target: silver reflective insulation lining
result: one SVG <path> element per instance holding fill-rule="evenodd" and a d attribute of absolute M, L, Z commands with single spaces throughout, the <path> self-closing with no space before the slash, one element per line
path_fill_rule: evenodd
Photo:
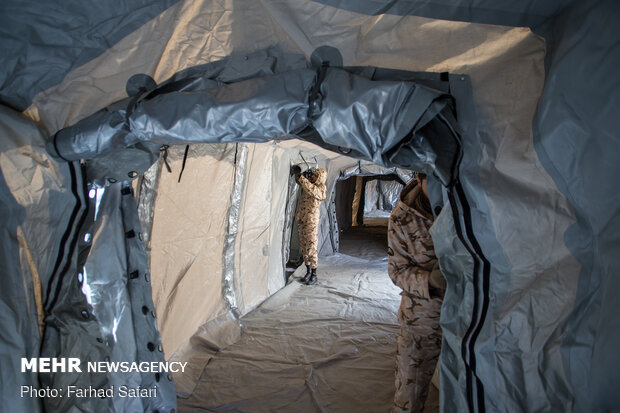
<path fill-rule="evenodd" d="M 67 263 L 61 266 L 53 273 L 45 304 L 46 313 L 44 334 L 41 346 L 41 357 L 60 358 L 76 357 L 81 360 L 81 370 L 70 373 L 57 372 L 39 373 L 40 387 L 45 388 L 66 389 L 68 385 L 79 383 L 80 387 L 107 388 L 111 385 L 107 375 L 89 371 L 86 367 L 86 362 L 94 360 L 103 361 L 110 356 L 110 350 L 102 336 L 98 320 L 93 314 L 93 310 L 82 290 L 85 279 L 84 265 L 93 241 L 93 232 L 96 198 L 96 194 L 88 193 L 84 169 L 72 162 L 69 167 L 74 168 L 70 179 L 72 191 L 78 202 L 79 210 L 74 210 L 71 216 L 74 222 L 75 232 L 63 241 L 70 247 L 63 251 Z M 45 411 L 66 411 L 71 409 L 92 410 L 109 410 L 112 405 L 112 398 L 86 398 L 67 395 L 64 397 L 46 397 L 44 401 Z"/>
<path fill-rule="evenodd" d="M 235 156 L 235 174 L 228 215 L 225 241 L 222 256 L 223 263 L 222 286 L 222 293 L 228 309 L 237 317 L 240 316 L 235 283 L 235 244 L 237 236 L 239 230 L 238 226 L 241 201 L 245 177 L 248 152 L 247 146 L 242 144 L 237 144 Z"/>
<path fill-rule="evenodd" d="M 164 160 L 160 158 L 144 172 L 140 178 L 136 196 L 138 204 L 138 213 L 142 230 L 143 238 L 147 255 L 147 260 L 150 269 L 150 243 L 154 214 L 154 206 L 157 195 L 157 191 L 159 176 L 162 172 Z"/>
<path fill-rule="evenodd" d="M 80 256 L 87 250 L 88 255 L 75 275 L 66 276 L 70 280 L 63 290 L 75 297 L 55 304 L 60 308 L 51 310 L 43 349 L 46 353 L 65 352 L 72 357 L 79 357 L 83 363 L 100 361 L 113 362 L 161 362 L 165 361 L 157 326 L 156 312 L 151 297 L 150 279 L 139 222 L 135 200 L 128 184 L 116 183 L 104 189 L 92 187 L 89 191 L 90 206 L 87 218 L 82 227 L 79 244 Z M 176 396 L 172 376 L 168 373 L 142 372 L 127 372 L 87 373 L 85 367 L 78 378 L 68 374 L 57 374 L 48 379 L 50 387 L 65 388 L 69 384 L 79 383 L 80 387 L 107 388 L 113 386 L 116 393 L 123 385 L 130 389 L 157 389 L 149 398 L 123 397 L 97 398 L 64 397 L 60 398 L 45 398 L 47 408 L 53 411 L 64 410 L 78 406 L 89 411 L 138 411 L 176 408 Z M 78 320 L 92 324 L 90 329 L 71 327 L 71 322 L 52 316 L 57 311 L 64 315 L 68 311 L 62 306 L 73 303 L 74 311 L 79 313 Z M 76 343 L 68 346 L 66 341 L 58 348 L 51 347 L 58 330 L 63 335 L 75 334 Z M 78 304 L 80 299 L 84 299 L 86 303 Z M 70 329 L 68 334 L 63 329 Z"/>
<path fill-rule="evenodd" d="M 387 215 L 389 218 L 390 213 L 398 200 L 400 193 L 403 188 L 403 185 L 396 181 L 387 181 L 376 179 L 367 182 L 365 195 L 364 212 L 364 216 L 383 216 Z"/>
<path fill-rule="evenodd" d="M 285 213 L 285 221 L 284 226 L 282 248 L 283 268 L 286 268 L 286 265 L 291 257 L 292 242 L 291 241 L 294 237 L 293 230 L 297 205 L 298 201 L 299 193 L 298 187 L 293 176 L 290 176 L 288 182 Z M 299 257 L 298 247 L 293 259 L 297 260 Z"/>
<path fill-rule="evenodd" d="M 121 193 L 120 206 L 125 245 L 125 255 L 127 270 L 123 275 L 127 276 L 126 287 L 129 297 L 129 304 L 133 321 L 133 335 L 129 335 L 135 340 L 136 362 L 166 362 L 160 335 L 158 329 L 154 303 L 152 298 L 151 279 L 136 205 L 131 186 L 125 181 L 119 191 Z M 158 389 L 154 394 L 139 398 L 141 402 L 143 411 L 171 411 L 176 409 L 176 391 L 171 372 L 143 372 L 139 378 L 139 387 L 145 389 Z M 121 403 L 116 397 L 114 402 Z M 127 356 L 125 352 L 120 357 Z"/>
<path fill-rule="evenodd" d="M 396 174 L 404 183 L 408 183 L 414 177 L 413 171 L 400 168 L 388 168 L 368 162 L 360 161 L 352 166 L 342 169 L 339 173 L 339 180 L 347 179 L 353 176 L 362 176 L 383 175 Z"/>

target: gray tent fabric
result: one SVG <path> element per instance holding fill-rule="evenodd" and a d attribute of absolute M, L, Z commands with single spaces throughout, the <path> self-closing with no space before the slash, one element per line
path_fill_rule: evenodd
<path fill-rule="evenodd" d="M 309 69 L 292 70 L 216 86 L 218 81 L 208 79 L 216 73 L 221 77 L 233 60 L 211 64 L 190 70 L 194 75 L 186 78 L 188 71 L 174 77 L 155 90 L 145 92 L 139 97 L 118 102 L 55 134 L 49 141 L 48 150 L 57 158 L 66 160 L 91 159 L 145 142 L 165 145 L 198 142 L 229 142 L 233 141 L 262 142 L 273 139 L 288 139 L 296 135 L 335 150 L 361 158 L 386 166 L 414 167 L 437 175 L 445 185 L 451 181 L 456 161 L 457 127 L 451 111 L 451 103 L 449 95 L 410 81 L 372 80 L 340 68 L 320 68 L 317 73 Z M 274 65 L 276 55 L 260 64 Z M 131 166 L 132 170 L 141 173 L 146 169 Z M 238 78 L 247 76 L 236 72 Z M 257 60 L 254 54 L 247 59 Z"/>
<path fill-rule="evenodd" d="M 49 294 L 46 307 L 45 332 L 41 352 L 43 357 L 58 358 L 76 357 L 82 361 L 82 370 L 73 372 L 39 373 L 42 386 L 65 391 L 64 397 L 45 397 L 44 402 L 47 411 L 139 411 L 176 408 L 176 398 L 171 374 L 167 372 L 98 372 L 86 367 L 86 362 L 124 362 L 129 363 L 164 362 L 164 355 L 156 323 L 156 315 L 151 297 L 150 278 L 140 232 L 136 204 L 130 187 L 117 184 L 105 190 L 102 200 L 94 189 L 80 194 L 81 203 L 89 205 L 81 216 L 74 253 L 78 256 L 72 259 L 68 268 L 60 273 L 53 292 Z M 78 388 L 109 389 L 115 397 L 81 397 L 78 393 L 69 395 L 68 388 L 72 385 Z M 157 389 L 149 398 L 119 397 L 122 388 L 127 389 Z"/>
<path fill-rule="evenodd" d="M 19 389 L 23 386 L 39 387 L 37 373 L 21 373 L 20 359 L 39 357 L 44 315 L 43 300 L 47 296 L 50 277 L 55 267 L 62 265 L 57 258 L 65 244 L 62 240 L 69 228 L 73 229 L 71 222 L 71 213 L 77 202 L 70 189 L 70 164 L 58 164 L 49 157 L 44 148 L 44 136 L 34 123 L 11 109 L 0 107 L 0 224 L 2 239 L 0 251 L 2 266 L 2 286 L 0 293 L 1 318 L 0 359 L 3 367 L 0 394 L 3 410 L 42 412 L 42 399 L 19 396 Z"/>
<path fill-rule="evenodd" d="M 371 15 L 387 14 L 420 16 L 440 19 L 510 26 L 523 26 L 536 28 L 544 24 L 576 0 L 568 0 L 549 2 L 533 0 L 516 3 L 509 0 L 494 1 L 490 0 L 479 0 L 475 2 L 464 1 L 460 2 L 446 2 L 438 0 L 406 1 L 393 1 L 385 3 L 369 0 L 354 1 L 350 0 L 315 0 L 315 1 L 336 7 Z"/>
<path fill-rule="evenodd" d="M 96 339 L 100 329 L 94 316 L 80 313 L 90 309 L 76 281 L 79 259 L 90 250 L 78 221 L 87 217 L 84 175 L 77 161 L 88 158 L 86 176 L 103 185 L 138 175 L 156 160 L 161 144 L 243 138 L 247 142 L 290 138 L 295 133 L 330 150 L 388 165 L 425 170 L 432 176 L 433 206 L 447 203 L 439 217 L 435 236 L 448 284 L 442 322 L 444 340 L 441 364 L 443 411 L 610 411 L 620 404 L 617 350 L 620 338 L 614 295 L 618 289 L 619 201 L 615 186 L 619 156 L 614 114 L 617 110 L 619 5 L 612 0 L 544 2 L 534 0 L 521 3 L 461 0 L 450 5 L 434 0 L 394 1 L 386 5 L 371 1 L 326 0 L 302 3 L 263 1 L 258 7 L 242 1 L 233 8 L 203 1 L 190 10 L 190 2 L 150 2 L 137 5 L 102 3 L 96 10 L 77 3 L 71 10 L 47 5 L 7 2 L 1 5 L 3 57 L 0 100 L 20 110 L 39 99 L 25 114 L 38 121 L 43 131 L 17 113 L 2 107 L 1 122 L 6 141 L 2 151 L 3 258 L 7 268 L 1 302 L 14 315 L 24 302 L 23 315 L 3 319 L 3 363 L 15 364 L 13 353 L 35 358 L 41 338 L 35 318 L 42 322 L 41 305 L 52 312 L 47 319 L 45 354 L 63 354 L 72 344 L 101 358 L 107 350 Z M 362 65 L 385 61 L 388 67 L 432 71 L 450 70 L 470 76 L 449 75 L 437 86 L 377 69 L 329 68 L 323 72 L 299 59 L 273 58 L 270 52 L 233 54 L 245 44 L 284 44 L 309 56 L 319 41 L 345 47 L 343 64 Z M 435 56 L 436 50 L 424 50 L 414 58 L 432 57 L 417 67 L 405 43 L 422 31 L 433 38 L 444 21 L 448 19 L 462 22 L 444 29 L 473 27 L 476 23 L 530 26 L 545 39 L 514 29 L 516 42 L 505 42 L 497 27 L 488 26 L 470 38 L 495 51 L 476 59 L 481 49 L 446 35 L 445 58 Z M 40 410 L 39 401 L 12 397 L 13 382 L 36 383 L 36 377 L 7 371 L 2 394 L 4 404 L 13 410 Z M 203 125 L 190 109 L 192 100 L 232 117 L 223 125 Z M 366 91 L 380 84 L 401 111 L 390 118 L 366 116 L 381 112 L 376 97 Z M 196 23 L 186 16 L 196 11 L 203 21 L 205 8 L 223 25 L 209 24 L 203 37 L 179 34 Z M 417 119 L 398 116 L 420 111 L 407 96 L 433 89 L 437 97 Z M 192 58 L 205 52 L 209 58 L 187 59 L 183 52 L 166 54 L 164 67 L 157 66 L 165 48 L 200 44 Z M 44 137 L 73 122 L 48 143 L 51 153 L 75 162 L 59 162 L 42 151 Z M 133 70 L 161 79 L 182 70 L 159 86 L 142 74 L 125 84 L 124 75 Z M 122 88 L 130 97 L 83 120 L 84 115 L 122 98 Z M 291 90 L 267 92 L 261 85 L 295 85 Z M 450 118 L 450 95 L 454 97 L 458 131 Z M 175 125 L 177 105 L 189 118 Z M 192 133 L 224 126 L 210 137 Z M 251 130 L 230 121 L 253 121 Z M 97 73 L 97 64 L 118 62 Z M 195 61 L 212 63 L 183 70 Z M 62 347 L 57 340 L 66 332 L 68 339 Z M 41 376 L 42 383 L 52 383 L 57 378 Z M 268 112 L 264 128 L 257 117 Z M 427 74 L 435 83 L 442 75 Z M 332 243 L 322 230 L 323 244 Z M 92 59 L 114 50 L 106 59 Z M 209 47 L 209 40 L 226 46 Z M 42 292 L 37 305 L 37 284 Z M 47 404 L 49 410 L 65 406 Z"/>
<path fill-rule="evenodd" d="M 43 3 L 35 1 L 10 1 L 0 3 L 0 37 L 2 38 L 4 67 L 0 76 L 0 103 L 21 111 L 27 108 L 36 94 L 60 82 L 69 71 L 91 60 L 102 53 L 115 43 L 159 14 L 179 0 L 147 0 L 135 2 L 99 2 L 91 7 L 84 7 L 80 1 L 47 1 Z M 33 25 L 33 18 L 37 21 Z"/>
<path fill-rule="evenodd" d="M 112 362 L 165 362 L 156 323 L 157 316 L 151 295 L 150 276 L 146 261 L 142 234 L 139 230 L 136 204 L 130 187 L 117 183 L 103 190 L 90 189 L 89 194 L 96 208 L 90 250 L 82 271 L 82 288 L 99 327 L 98 340 L 104 342 L 107 348 L 106 354 L 103 358 Z M 154 373 L 128 372 L 108 372 L 107 377 L 109 385 L 117 389 L 123 386 L 134 389 L 139 387 L 147 389 L 157 387 L 157 397 L 140 398 L 118 397 L 112 399 L 108 408 L 114 411 L 141 411 L 158 410 L 167 411 L 176 407 L 174 385 L 168 372 Z M 93 355 L 84 355 L 83 359 L 94 359 Z M 82 345 L 88 351 L 89 345 Z"/>
<path fill-rule="evenodd" d="M 97 225 L 102 227 L 104 234 L 97 230 L 91 232 L 89 221 L 95 222 L 95 189 L 87 195 L 82 168 L 76 163 L 57 163 L 46 154 L 42 131 L 37 126 L 17 112 L 1 107 L 0 112 L 0 129 L 3 137 L 0 152 L 0 165 L 2 180 L 2 260 L 4 267 L 1 303 L 3 310 L 0 356 L 5 370 L 1 381 L 3 408 L 10 411 L 66 411 L 81 409 L 89 411 L 144 411 L 143 401 L 133 398 L 114 398 L 36 397 L 31 394 L 40 388 L 66 389 L 69 384 L 85 389 L 90 385 L 97 389 L 120 384 L 131 386 L 135 382 L 131 375 L 88 373 L 84 364 L 81 372 L 51 373 L 22 372 L 19 360 L 41 357 L 77 357 L 84 361 L 127 360 L 131 354 L 137 354 L 132 360 L 141 361 L 154 357 L 163 361 L 163 353 L 148 351 L 145 341 L 140 352 L 136 347 L 134 331 L 150 331 L 149 340 L 157 342 L 156 324 L 149 311 L 150 330 L 139 324 L 149 320 L 143 312 L 144 304 L 152 306 L 150 290 L 140 286 L 134 294 L 143 298 L 130 300 L 135 307 L 128 318 L 124 314 L 130 304 L 127 287 L 121 279 L 130 273 L 125 269 L 113 267 L 127 262 L 127 257 L 115 255 L 120 250 L 118 240 L 104 232 L 116 231 L 122 242 L 126 235 L 121 226 L 109 225 L 110 210 L 115 211 L 119 220 L 120 183 L 115 189 L 118 194 L 116 211 L 107 200 L 101 203 Z M 158 398 L 148 400 L 152 408 L 176 408 L 174 384 L 163 374 Z M 137 384 L 153 387 L 155 376 L 145 379 L 137 377 Z M 135 202 L 130 195 L 124 209 L 130 213 L 135 209 Z M 84 254 L 94 247 L 86 263 Z M 145 274 L 146 261 L 141 264 Z"/>
<path fill-rule="evenodd" d="M 612 251 L 618 247 L 617 228 L 619 220 L 617 192 L 612 187 L 616 181 L 618 152 L 614 143 L 617 132 L 609 112 L 618 109 L 617 94 L 610 92 L 609 86 L 618 84 L 618 28 L 610 21 L 620 15 L 618 4 L 610 1 L 598 1 L 587 5 L 568 2 L 552 5 L 532 2 L 506 7 L 500 3 L 478 8 L 441 7 L 435 2 L 397 2 L 385 8 L 366 2 L 335 1 L 330 4 L 371 14 L 376 13 L 416 14 L 429 17 L 512 25 L 523 24 L 536 28 L 548 37 L 547 75 L 546 83 L 534 122 L 534 145 L 543 165 L 575 210 L 577 221 L 564 235 L 567 246 L 580 263 L 558 256 L 557 279 L 534 271 L 507 282 L 508 264 L 497 244 L 483 248 L 492 264 L 488 287 L 493 291 L 500 308 L 490 313 L 489 319 L 510 321 L 500 324 L 505 332 L 501 337 L 506 344 L 500 348 L 479 341 L 478 361 L 489 360 L 488 368 L 479 364 L 473 381 L 480 380 L 483 404 L 475 406 L 475 410 L 504 411 L 613 411 L 619 404 L 617 389 L 620 384 L 616 366 L 620 364 L 613 349 L 618 347 L 620 339 L 617 317 L 612 309 L 612 291 L 617 291 L 615 271 L 619 263 Z M 450 378 L 458 377 L 466 367 L 458 371 L 442 373 L 442 407 L 444 411 L 460 410 L 465 403 L 452 404 L 464 387 L 456 382 L 450 385 Z M 450 283 L 459 298 L 447 296 L 443 314 L 455 314 L 447 310 L 460 301 L 471 315 L 473 300 L 463 298 L 469 295 L 459 289 L 463 281 L 455 278 Z M 443 322 L 444 334 L 460 331 L 447 317 Z M 451 339 L 448 335 L 443 345 L 453 346 L 458 357 L 460 337 Z M 474 232 L 485 247 L 485 230 L 475 225 Z M 454 368 L 457 359 L 442 360 L 442 369 Z M 522 397 L 504 397 L 504 393 L 521 393 Z M 560 204 L 553 207 L 560 214 L 566 213 Z M 551 321 L 543 321 L 542 313 L 549 315 Z M 468 282 L 483 289 L 483 283 Z M 525 345 L 524 337 L 531 341 L 531 347 Z M 471 325 L 467 319 L 457 325 Z M 522 224 L 511 222 L 506 228 Z"/>
<path fill-rule="evenodd" d="M 460 297 L 462 293 L 460 288 L 450 287 L 447 291 L 441 311 L 442 336 L 442 343 L 440 369 L 441 385 L 440 401 L 443 411 L 461 411 L 468 404 L 460 384 L 467 382 L 466 369 L 463 363 L 460 344 L 462 338 L 459 333 L 463 324 L 463 314 L 472 314 L 473 300 L 461 301 Z M 474 260 L 458 237 L 451 207 L 448 203 L 442 210 L 431 229 L 431 234 L 436 253 L 440 260 L 440 267 L 449 286 L 460 286 L 473 281 L 470 275 L 474 273 Z"/>
<path fill-rule="evenodd" d="M 566 371 L 569 388 L 574 397 L 575 411 L 615 411 L 620 404 L 620 395 L 617 390 L 620 386 L 620 357 L 617 350 L 620 346 L 620 319 L 617 315 L 616 293 L 620 288 L 620 264 L 617 253 L 620 243 L 620 196 L 617 190 L 617 180 L 620 173 L 618 135 L 616 116 L 620 104 L 618 92 L 620 77 L 617 67 L 620 63 L 620 50 L 618 46 L 620 31 L 613 22 L 620 16 L 620 4 L 613 1 L 596 1 L 589 5 L 578 4 L 561 14 L 554 22 L 553 31 L 557 40 L 551 44 L 546 86 L 541 98 L 533 125 L 535 146 L 542 162 L 562 191 L 569 199 L 577 219 L 564 236 L 566 244 L 581 266 L 575 290 L 574 305 L 568 317 L 562 321 L 562 361 Z"/>
<path fill-rule="evenodd" d="M 366 214 L 383 211 L 389 215 L 398 200 L 400 193 L 403 189 L 403 185 L 396 181 L 373 180 L 368 183 L 366 190 L 366 199 L 364 205 L 364 213 Z"/>

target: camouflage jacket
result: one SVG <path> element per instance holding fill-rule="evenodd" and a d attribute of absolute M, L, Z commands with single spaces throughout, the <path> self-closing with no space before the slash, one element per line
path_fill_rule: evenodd
<path fill-rule="evenodd" d="M 433 222 L 433 218 L 428 199 L 424 194 L 421 187 L 413 179 L 402 191 L 398 201 L 390 217 L 388 225 L 388 273 L 393 282 L 402 289 L 404 294 L 423 299 L 431 299 L 430 291 L 431 273 L 439 271 L 438 263 L 429 230 Z"/>
<path fill-rule="evenodd" d="M 300 206 L 297 211 L 297 219 L 304 221 L 313 218 L 318 220 L 320 212 L 319 211 L 319 207 L 321 202 L 326 199 L 326 189 L 325 182 L 327 177 L 327 173 L 324 169 L 320 168 L 316 170 L 318 176 L 314 184 L 310 182 L 307 178 L 302 175 L 299 175 L 296 180 L 302 189 L 301 199 L 299 204 Z"/>

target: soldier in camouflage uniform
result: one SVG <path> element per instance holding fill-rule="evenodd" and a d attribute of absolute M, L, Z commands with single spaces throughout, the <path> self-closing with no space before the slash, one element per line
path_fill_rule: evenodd
<path fill-rule="evenodd" d="M 326 190 L 325 183 L 327 176 L 327 172 L 319 167 L 309 179 L 298 173 L 295 180 L 302 187 L 302 193 L 296 215 L 298 226 L 300 244 L 300 248 L 307 268 L 307 272 L 302 282 L 308 285 L 316 284 L 317 280 L 316 271 L 318 264 L 318 230 L 320 215 L 320 204 L 326 197 Z"/>
<path fill-rule="evenodd" d="M 440 312 L 445 290 L 445 281 L 440 272 L 429 229 L 434 221 L 426 189 L 426 178 L 420 174 L 402 190 L 399 200 L 390 217 L 388 228 L 388 273 L 393 282 L 403 290 L 398 316 L 401 327 L 397 342 L 396 369 L 396 390 L 392 412 L 422 412 L 428 393 L 429 386 L 440 352 L 441 341 Z"/>

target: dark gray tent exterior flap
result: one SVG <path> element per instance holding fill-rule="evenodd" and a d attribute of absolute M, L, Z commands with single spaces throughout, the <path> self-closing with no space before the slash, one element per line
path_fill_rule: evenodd
<path fill-rule="evenodd" d="M 310 128 L 313 132 L 311 141 L 334 151 L 372 161 L 378 165 L 423 170 L 438 177 L 445 186 L 451 182 L 456 172 L 459 147 L 458 129 L 449 95 L 410 81 L 372 80 L 340 68 L 299 69 L 228 83 L 221 82 L 222 75 L 236 60 L 230 59 L 223 63 L 224 70 L 214 75 L 214 69 L 223 66 L 219 63 L 193 69 L 191 78 L 178 74 L 154 90 L 144 91 L 141 95 L 118 102 L 55 134 L 49 141 L 48 148 L 53 155 L 64 160 L 93 159 L 143 142 L 165 145 L 207 142 L 259 142 L 288 139 L 298 135 L 303 139 Z M 267 50 L 272 58 L 262 62 L 268 68 L 274 66 L 278 56 L 277 51 Z M 246 56 L 252 61 L 259 60 L 264 52 L 259 53 Z M 126 165 L 132 171 L 144 172 L 144 167 Z M 248 73 L 236 71 L 237 78 L 245 79 Z M 192 79 L 191 84 L 175 78 Z"/>

